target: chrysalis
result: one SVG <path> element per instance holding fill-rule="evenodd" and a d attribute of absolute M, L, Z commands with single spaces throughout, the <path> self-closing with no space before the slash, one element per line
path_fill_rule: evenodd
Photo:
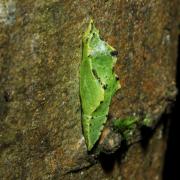
<path fill-rule="evenodd" d="M 115 93 L 120 87 L 120 84 L 117 77 L 113 71 L 113 68 L 117 60 L 117 51 L 107 43 L 100 39 L 99 32 L 95 27 L 93 20 L 90 20 L 89 26 L 84 34 L 82 42 L 83 44 L 82 55 L 82 59 L 80 67 L 80 93 L 82 108 L 82 123 L 85 140 L 87 145 L 88 151 L 90 151 L 99 138 L 102 130 L 107 119 L 107 118 L 112 97 Z"/>

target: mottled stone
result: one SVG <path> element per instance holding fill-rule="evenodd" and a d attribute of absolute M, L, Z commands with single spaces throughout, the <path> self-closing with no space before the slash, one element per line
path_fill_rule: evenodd
<path fill-rule="evenodd" d="M 119 77 L 122 87 L 114 97 L 109 111 L 112 117 L 122 118 L 133 115 L 149 117 L 153 120 L 152 127 L 156 125 L 159 118 L 175 97 L 176 93 L 176 84 L 175 80 L 176 68 L 176 51 L 178 30 L 177 25 L 178 0 L 169 0 L 165 2 L 161 0 L 142 1 L 114 0 L 91 0 L 48 0 L 44 1 L 38 0 L 0 0 L 0 126 L 0 179 L 81 179 L 90 179 L 96 176 L 106 180 L 106 176 L 99 163 L 88 169 L 84 169 L 94 164 L 97 158 L 92 154 L 88 154 L 82 132 L 81 121 L 81 112 L 79 94 L 79 67 L 81 59 L 81 43 L 82 35 L 87 26 L 90 16 L 94 19 L 97 27 L 101 32 L 102 37 L 118 50 L 118 61 L 115 70 Z M 121 178 L 119 174 L 119 169 L 111 176 L 117 179 L 129 179 L 129 175 L 136 179 L 141 175 L 133 173 L 133 162 L 137 162 L 137 171 L 145 175 L 150 171 L 154 177 L 159 176 L 158 171 L 154 171 L 151 162 L 141 151 L 137 152 L 135 147 L 139 144 L 132 146 L 128 152 L 124 168 L 120 170 Z M 161 164 L 163 150 L 159 146 L 165 143 L 161 139 L 156 143 L 149 144 L 149 149 L 147 156 L 151 157 L 157 153 L 158 159 L 152 163 Z M 139 160 L 132 160 L 138 156 L 145 158 L 145 165 Z M 137 141 L 136 132 L 131 139 L 132 143 Z"/>

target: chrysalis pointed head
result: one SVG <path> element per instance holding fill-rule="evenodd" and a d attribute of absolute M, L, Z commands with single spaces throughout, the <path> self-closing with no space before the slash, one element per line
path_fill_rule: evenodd
<path fill-rule="evenodd" d="M 99 32 L 96 28 L 94 24 L 93 18 L 92 20 L 91 18 L 88 26 L 88 27 L 83 36 L 83 43 L 89 43 L 89 40 L 90 42 L 93 38 L 97 37 L 95 38 L 99 37 Z"/>

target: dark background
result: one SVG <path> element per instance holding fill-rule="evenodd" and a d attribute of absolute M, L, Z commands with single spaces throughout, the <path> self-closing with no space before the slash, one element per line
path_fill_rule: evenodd
<path fill-rule="evenodd" d="M 164 168 L 163 175 L 163 179 L 166 180 L 176 180 L 180 179 L 180 138 L 180 107 L 180 95 L 178 91 L 177 97 L 173 108 L 171 113 L 167 116 L 169 116 L 168 119 L 170 119 L 170 127 L 168 137 L 167 151 L 166 152 Z M 180 52 L 178 52 L 177 61 L 177 72 L 176 76 L 177 88 L 179 91 L 180 88 Z M 180 49 L 180 37 L 179 35 L 178 45 L 178 49 Z"/>

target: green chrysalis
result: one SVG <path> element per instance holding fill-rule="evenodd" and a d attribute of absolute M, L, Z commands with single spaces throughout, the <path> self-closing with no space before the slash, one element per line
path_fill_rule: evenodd
<path fill-rule="evenodd" d="M 80 92 L 82 108 L 82 123 L 85 140 L 87 145 L 88 151 L 90 151 L 99 138 L 102 130 L 107 119 L 108 114 L 109 110 L 109 106 L 111 102 L 112 97 L 119 88 L 120 88 L 120 84 L 117 77 L 113 71 L 113 68 L 117 60 L 117 51 L 107 43 L 100 39 L 99 32 L 95 27 L 93 20 L 90 20 L 89 26 L 84 34 L 82 42 L 83 43 L 82 52 L 82 61 L 80 67 Z"/>

